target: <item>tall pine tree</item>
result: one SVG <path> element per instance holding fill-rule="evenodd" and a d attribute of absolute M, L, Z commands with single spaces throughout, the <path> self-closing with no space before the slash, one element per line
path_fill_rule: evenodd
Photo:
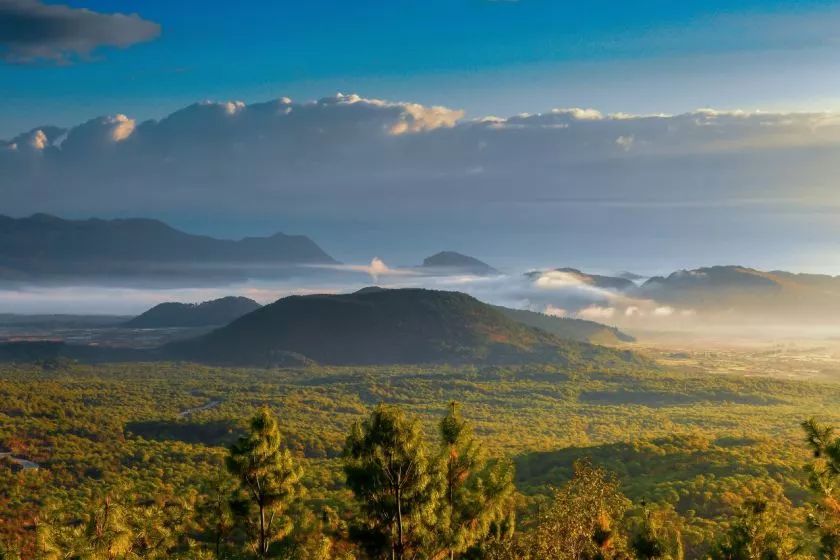
<path fill-rule="evenodd" d="M 259 557 L 267 557 L 272 543 L 288 534 L 292 527 L 292 521 L 284 514 L 299 492 L 302 471 L 295 463 L 289 451 L 283 448 L 277 420 L 270 410 L 264 406 L 251 421 L 249 434 L 241 437 L 230 449 L 226 462 L 229 472 L 237 478 L 256 510 L 256 551 Z"/>
<path fill-rule="evenodd" d="M 438 466 L 443 484 L 443 488 L 439 521 L 439 544 L 451 560 L 488 539 L 493 531 L 512 530 L 513 522 L 513 466 L 508 462 L 488 462 L 481 446 L 475 438 L 471 426 L 462 418 L 457 402 L 452 402 L 445 417 L 440 422 L 439 429 L 441 446 Z"/>
<path fill-rule="evenodd" d="M 399 560 L 416 557 L 427 546 L 436 517 L 438 496 L 436 483 L 419 423 L 394 406 L 378 405 L 367 420 L 355 425 L 347 440 L 345 450 L 345 471 L 347 484 L 359 501 L 364 515 L 364 522 L 352 528 L 351 535 L 371 557 Z"/>

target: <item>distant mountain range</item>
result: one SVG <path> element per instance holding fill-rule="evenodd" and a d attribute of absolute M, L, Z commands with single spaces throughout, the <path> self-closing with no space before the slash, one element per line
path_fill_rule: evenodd
<path fill-rule="evenodd" d="M 335 264 L 335 260 L 307 237 L 279 233 L 269 237 L 251 237 L 233 241 L 185 233 L 156 220 L 147 219 L 87 220 L 67 220 L 44 214 L 36 214 L 27 218 L 16 219 L 0 215 L 0 280 L 45 280 L 72 277 L 95 277 L 116 278 L 136 275 L 158 277 L 230 276 L 250 272 L 271 272 L 273 267 L 285 267 L 304 264 Z"/>
<path fill-rule="evenodd" d="M 499 274 L 499 271 L 487 264 L 473 257 L 452 251 L 443 251 L 424 259 L 421 268 L 431 271 L 437 271 L 449 274 L 455 273 L 466 274 L 470 274 L 478 276 L 486 276 Z"/>
<path fill-rule="evenodd" d="M 168 302 L 157 305 L 147 311 L 123 324 L 126 328 L 147 328 L 188 327 L 218 326 L 225 325 L 244 315 L 260 308 L 260 304 L 248 298 L 230 296 L 197 304 Z"/>
<path fill-rule="evenodd" d="M 652 277 L 637 290 L 639 295 L 667 303 L 695 307 L 706 310 L 733 310 L 760 315 L 809 316 L 814 318 L 836 320 L 826 313 L 840 311 L 840 276 L 794 273 L 782 271 L 771 271 L 767 272 L 740 266 L 716 266 L 687 270 L 681 270 L 664 277 Z"/>
<path fill-rule="evenodd" d="M 512 319 L 498 309 L 463 293 L 416 289 L 392 289 L 368 288 L 352 294 L 296 296 L 284 298 L 244 316 L 228 325 L 196 339 L 171 344 L 161 349 L 168 358 L 241 365 L 292 364 L 310 360 L 325 364 L 454 363 L 497 363 L 558 362 L 585 368 L 629 363 L 639 359 L 635 354 L 565 339 Z"/>
<path fill-rule="evenodd" d="M 571 267 L 529 272 L 525 275 L 536 280 L 552 273 L 566 276 L 572 285 L 576 283 L 608 290 L 620 295 L 688 309 L 707 314 L 727 313 L 732 320 L 753 320 L 757 318 L 798 319 L 807 318 L 822 321 L 834 321 L 833 313 L 840 312 L 840 276 L 794 273 L 782 271 L 764 271 L 736 265 L 726 265 L 676 271 L 666 276 L 654 276 L 639 284 L 633 281 L 641 279 L 636 275 L 606 276 L 586 273 Z"/>

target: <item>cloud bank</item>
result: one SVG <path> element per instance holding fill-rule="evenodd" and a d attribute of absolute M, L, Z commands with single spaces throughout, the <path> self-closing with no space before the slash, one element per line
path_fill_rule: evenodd
<path fill-rule="evenodd" d="M 104 14 L 85 9 L 73 8 L 64 5 L 46 4 L 38 0 L 0 0 L 0 58 L 11 63 L 30 63 L 39 61 L 66 62 L 74 58 L 86 56 L 99 47 L 117 47 L 122 48 L 153 39 L 160 34 L 160 25 L 146 20 L 135 14 Z"/>
<path fill-rule="evenodd" d="M 552 266 L 571 255 L 604 253 L 618 243 L 648 244 L 647 254 L 662 253 L 662 239 L 712 250 L 715 238 L 724 249 L 748 242 L 793 243 L 817 232 L 826 239 L 840 234 L 837 221 L 819 218 L 838 209 L 833 178 L 840 172 L 840 116 L 832 113 L 774 113 L 702 110 L 676 115 L 605 114 L 593 109 L 574 108 L 505 117 L 466 118 L 458 109 L 340 94 L 307 103 L 283 98 L 263 103 L 199 102 L 158 120 L 141 122 L 122 114 L 96 118 L 71 128 L 41 127 L 0 143 L 0 195 L 5 213 L 19 216 L 40 211 L 73 216 L 130 214 L 169 217 L 185 213 L 221 220 L 235 215 L 250 220 L 268 216 L 281 225 L 291 221 L 318 239 L 320 226 L 379 228 L 376 235 L 413 237 L 488 232 L 500 238 L 535 237 L 552 232 L 551 242 L 563 239 Z M 707 254 L 674 263 L 673 267 L 708 262 Z M 635 267 L 633 262 L 613 262 L 611 267 Z"/>

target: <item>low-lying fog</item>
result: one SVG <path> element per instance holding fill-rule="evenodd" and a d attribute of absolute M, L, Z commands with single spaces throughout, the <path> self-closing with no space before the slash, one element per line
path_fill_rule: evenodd
<path fill-rule="evenodd" d="M 585 319 L 619 327 L 642 340 L 684 340 L 691 338 L 720 341 L 840 338 L 840 326 L 829 318 L 782 315 L 774 317 L 771 309 L 759 314 L 736 309 L 706 309 L 702 306 L 682 305 L 660 302 L 650 297 L 593 286 L 568 273 L 556 270 L 507 271 L 502 274 L 487 276 L 436 273 L 412 268 L 392 268 L 376 257 L 368 264 L 319 267 L 316 275 L 309 268 L 303 275 L 272 280 L 255 280 L 215 285 L 181 285 L 163 288 L 159 278 L 147 283 L 137 279 L 130 286 L 81 284 L 73 285 L 27 285 L 0 288 L 0 314 L 136 315 L 159 303 L 168 301 L 200 302 L 231 295 L 245 296 L 265 305 L 288 295 L 351 292 L 370 285 L 392 288 L 417 287 L 465 292 L 487 303 L 542 312 L 550 315 Z"/>

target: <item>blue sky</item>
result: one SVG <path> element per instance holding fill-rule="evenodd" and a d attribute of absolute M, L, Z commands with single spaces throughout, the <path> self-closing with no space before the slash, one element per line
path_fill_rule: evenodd
<path fill-rule="evenodd" d="M 840 273 L 840 209 L 834 180 L 840 171 L 840 4 L 826 1 L 615 1 L 484 0 L 252 2 L 72 1 L 68 10 L 37 0 L 0 0 L 0 213 L 19 216 L 42 211 L 75 218 L 145 216 L 159 218 L 190 231 L 229 237 L 287 232 L 309 234 L 342 261 L 368 260 L 375 255 L 405 265 L 444 248 L 471 252 L 503 266 L 561 265 L 654 272 L 719 263 Z M 55 17 L 42 44 L 10 17 L 22 14 Z M 118 11 L 137 17 L 100 16 Z"/>
<path fill-rule="evenodd" d="M 45 124 L 71 125 L 99 115 L 120 112 L 139 118 L 158 118 L 193 101 L 204 99 L 256 101 L 286 95 L 299 99 L 313 99 L 339 91 L 462 108 L 471 116 L 541 111 L 554 107 L 591 106 L 607 111 L 646 112 L 680 112 L 702 107 L 762 109 L 833 109 L 840 106 L 838 60 L 834 29 L 840 21 L 835 1 L 731 1 L 679 2 L 652 0 L 641 2 L 595 0 L 586 3 L 543 0 L 438 0 L 387 2 L 216 2 L 135 0 L 69 2 L 70 6 L 104 12 L 135 13 L 162 26 L 159 38 L 123 49 L 99 48 L 87 59 L 66 64 L 0 64 L 0 139 Z"/>

